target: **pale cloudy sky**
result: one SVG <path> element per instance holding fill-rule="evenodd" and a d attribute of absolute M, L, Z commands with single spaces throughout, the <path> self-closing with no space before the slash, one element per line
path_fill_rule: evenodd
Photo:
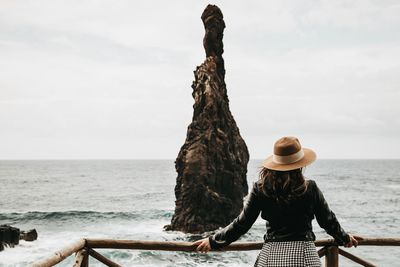
<path fill-rule="evenodd" d="M 185 139 L 187 126 L 191 122 L 193 100 L 191 94 L 193 71 L 205 58 L 202 42 L 204 31 L 200 16 L 208 1 L 171 0 L 149 1 L 12 1 L 0 0 L 0 159 L 93 159 L 175 158 Z M 227 27 L 224 36 L 226 76 L 230 107 L 253 159 L 265 158 L 270 152 L 274 141 L 284 135 L 297 135 L 304 146 L 315 149 L 320 158 L 400 158 L 400 2 L 396 0 L 322 1 L 227 1 L 211 1 L 222 9 Z"/>

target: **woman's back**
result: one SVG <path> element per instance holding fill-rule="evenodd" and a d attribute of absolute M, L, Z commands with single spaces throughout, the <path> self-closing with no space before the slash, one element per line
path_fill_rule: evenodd
<path fill-rule="evenodd" d="M 259 189 L 259 198 L 261 209 L 261 216 L 266 222 L 266 228 L 267 232 L 263 240 L 313 240 L 313 235 L 308 234 L 312 229 L 311 221 L 314 217 L 314 185 L 313 187 L 314 182 L 307 181 L 307 190 L 301 195 L 289 202 L 278 202 L 274 199 L 267 196 Z M 257 183 L 256 187 L 260 187 L 260 183 Z"/>
<path fill-rule="evenodd" d="M 219 249 L 235 241 L 242 235 L 248 231 L 261 213 L 261 217 L 266 220 L 266 233 L 264 237 L 265 242 L 258 256 L 254 266 L 259 267 L 277 266 L 287 267 L 302 266 L 317 267 L 321 265 L 314 243 L 315 236 L 312 230 L 312 221 L 315 216 L 319 225 L 331 235 L 339 245 L 351 246 L 358 242 L 342 229 L 335 215 L 330 209 L 321 191 L 313 180 L 305 180 L 302 172 L 302 168 L 312 163 L 316 158 L 315 152 L 310 149 L 302 148 L 297 138 L 293 137 L 284 137 L 275 142 L 273 154 L 264 161 L 259 180 L 254 183 L 243 209 L 239 216 L 223 229 L 205 239 L 197 241 L 199 251 L 206 251 Z"/>
<path fill-rule="evenodd" d="M 257 192 L 261 213 L 261 217 L 266 220 L 267 232 L 263 240 L 270 241 L 307 240 L 311 241 L 316 239 L 312 229 L 312 220 L 316 217 L 319 224 L 323 228 L 334 237 L 339 244 L 343 244 L 348 242 L 348 236 L 340 226 L 335 215 L 330 209 L 322 193 L 314 180 L 306 180 L 306 188 L 303 193 L 287 202 L 282 201 L 278 201 L 269 196 L 265 195 L 261 188 L 262 184 L 260 181 L 254 184 L 255 189 Z"/>

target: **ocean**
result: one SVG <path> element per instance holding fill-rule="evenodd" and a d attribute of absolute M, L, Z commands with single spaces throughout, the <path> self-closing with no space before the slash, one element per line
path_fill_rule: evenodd
<path fill-rule="evenodd" d="M 169 223 L 174 211 L 176 173 L 173 160 L 61 160 L 59 161 L 0 161 L 0 224 L 10 224 L 23 230 L 35 228 L 38 232 L 38 240 L 31 242 L 21 241 L 18 246 L 0 251 L 0 266 L 26 266 L 35 261 L 48 256 L 63 247 L 82 237 L 99 238 L 157 240 L 162 241 L 192 241 L 193 236 L 179 232 L 164 231 L 163 226 Z M 336 214 L 343 228 L 348 232 L 368 237 L 400 237 L 400 160 L 319 160 L 305 169 L 305 176 L 316 181 L 324 194 L 331 208 Z M 179 252 L 132 250 L 98 250 L 103 254 L 124 266 L 253 266 L 259 251 L 237 252 L 213 252 L 206 254 Z M 400 247 L 386 247 L 360 246 L 346 250 L 379 266 L 400 266 Z M 262 241 L 266 223 L 259 217 L 249 232 L 241 237 L 239 241 Z M 250 160 L 248 167 L 248 181 L 249 185 L 258 178 L 257 173 L 261 160 Z M 314 222 L 314 231 L 318 238 L 325 238 L 329 236 Z M 73 266 L 74 257 L 70 257 L 57 266 Z M 340 256 L 341 266 L 359 266 Z M 92 257 L 89 266 L 103 266 Z"/>

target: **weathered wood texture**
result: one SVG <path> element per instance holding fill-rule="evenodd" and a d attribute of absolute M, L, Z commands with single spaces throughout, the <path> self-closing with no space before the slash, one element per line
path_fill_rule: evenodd
<path fill-rule="evenodd" d="M 114 262 L 102 255 L 96 251 L 92 249 L 89 249 L 89 255 L 93 257 L 107 266 L 112 267 L 122 267 L 122 266 Z"/>
<path fill-rule="evenodd" d="M 125 240 L 103 239 L 87 239 L 87 246 L 93 248 L 106 248 L 129 249 L 159 250 L 176 251 L 194 251 L 195 247 L 192 242 L 157 241 L 143 240 Z M 359 246 L 367 245 L 382 246 L 400 246 L 400 238 L 365 238 L 359 241 Z M 258 250 L 262 248 L 263 242 L 235 242 L 222 249 L 223 251 L 234 250 Z M 319 240 L 315 241 L 316 246 L 322 246 L 322 247 L 335 245 L 334 241 L 330 239 L 326 239 L 324 240 Z"/>
<path fill-rule="evenodd" d="M 73 267 L 81 267 L 82 265 L 82 263 L 85 257 L 87 252 L 85 251 L 87 250 L 81 249 L 83 250 L 79 250 L 76 254 L 75 257 L 75 261 Z"/>
<path fill-rule="evenodd" d="M 53 266 L 58 263 L 62 261 L 69 256 L 85 247 L 85 239 L 81 239 L 64 248 L 59 251 L 55 252 L 54 255 L 53 255 L 46 259 L 37 262 L 32 265 L 34 267 L 46 267 Z"/>
<path fill-rule="evenodd" d="M 192 95 L 195 101 L 192 121 L 187 130 L 186 140 L 179 153 L 175 162 L 175 167 L 178 174 L 175 189 L 175 211 L 170 224 L 165 226 L 165 230 L 175 230 L 193 233 L 201 233 L 214 230 L 227 225 L 238 215 L 243 207 L 243 197 L 249 192 L 246 178 L 249 155 L 247 147 L 239 132 L 237 125 L 230 111 L 225 81 L 224 82 L 225 71 L 224 67 L 222 38 L 225 25 L 221 11 L 217 6 L 208 5 L 201 17 L 203 21 L 206 33 L 203 42 L 207 58 L 194 72 L 195 79 L 192 85 L 193 90 Z"/>
<path fill-rule="evenodd" d="M 89 267 L 89 255 L 88 251 L 85 255 L 81 264 L 81 267 Z"/>
<path fill-rule="evenodd" d="M 363 237 L 363 240 L 358 240 L 358 246 L 400 246 L 400 238 L 371 238 Z M 320 240 L 316 240 L 315 243 L 316 246 L 333 246 L 337 245 L 334 241 L 333 239 L 322 239 Z"/>
<path fill-rule="evenodd" d="M 327 247 L 325 255 L 325 267 L 339 267 L 339 260 L 338 247 L 334 246 L 329 246 L 331 247 Z"/>
<path fill-rule="evenodd" d="M 339 248 L 339 254 L 361 265 L 367 267 L 377 267 L 377 266 L 369 262 L 354 255 L 350 253 Z"/>
<path fill-rule="evenodd" d="M 156 250 L 173 251 L 184 251 L 188 252 L 195 251 L 197 246 L 194 246 L 192 242 L 179 242 L 157 241 L 133 240 L 118 240 L 108 239 L 110 240 L 102 239 L 87 239 L 87 245 L 92 248 L 100 248 L 129 249 Z M 262 243 L 258 242 L 249 242 L 245 243 L 234 243 L 224 248 L 223 250 L 254 250 L 262 248 Z"/>
<path fill-rule="evenodd" d="M 325 256 L 326 252 L 326 247 L 324 247 L 322 248 L 317 251 L 318 255 L 320 258 L 324 256 Z"/>
<path fill-rule="evenodd" d="M 190 252 L 195 251 L 195 247 L 192 242 L 155 241 L 145 240 L 125 240 L 103 239 L 82 239 L 62 249 L 46 259 L 36 262 L 31 266 L 38 267 L 42 267 L 53 266 L 72 254 L 81 250 L 84 248 L 113 249 L 132 249 L 153 250 L 176 251 L 185 251 Z M 359 240 L 359 246 L 400 246 L 400 238 L 363 238 L 363 240 Z M 220 251 L 234 251 L 255 250 L 259 250 L 262 248 L 263 242 L 234 242 Z M 323 247 L 335 246 L 334 240 L 330 239 L 329 239 L 315 241 L 316 246 Z M 361 264 L 361 261 L 357 261 L 359 258 L 343 250 L 339 250 L 338 253 L 352 260 Z M 327 248 L 322 248 L 318 253 L 320 257 L 325 255 L 327 252 Z M 366 260 L 363 264 L 370 264 Z M 97 255 L 95 252 L 89 255 Z M 83 261 L 82 266 L 84 266 L 85 261 Z M 373 265 L 364 265 L 367 266 L 375 266 Z"/>

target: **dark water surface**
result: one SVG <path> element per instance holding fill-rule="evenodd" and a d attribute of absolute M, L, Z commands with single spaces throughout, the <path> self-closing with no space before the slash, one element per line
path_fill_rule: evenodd
<path fill-rule="evenodd" d="M 174 208 L 174 190 L 176 175 L 173 160 L 145 160 L 113 161 L 0 161 L 0 224 L 11 224 L 22 229 L 36 228 L 40 238 L 34 242 L 21 241 L 20 246 L 0 252 L 0 266 L 26 266 L 36 260 L 45 257 L 81 237 L 127 239 L 190 241 L 190 236 L 177 232 L 165 232 L 162 227 L 170 222 Z M 320 160 L 305 170 L 306 177 L 316 181 L 345 229 L 350 232 L 371 237 L 400 237 L 400 160 Z M 124 266 L 252 266 L 259 251 L 241 252 L 231 252 L 202 254 L 179 252 L 104 250 L 104 254 Z M 359 247 L 348 251 L 380 266 L 400 266 L 400 247 Z M 248 233 L 241 237 L 240 241 L 261 241 L 265 230 L 264 222 L 260 217 Z M 253 160 L 249 163 L 248 180 L 249 184 L 257 178 L 258 167 L 262 161 Z M 318 238 L 324 238 L 328 236 L 314 222 L 314 230 Z M 358 266 L 341 257 L 342 266 Z M 58 266 L 71 266 L 74 259 L 70 258 Z M 102 266 L 96 260 L 92 259 L 89 266 Z"/>

